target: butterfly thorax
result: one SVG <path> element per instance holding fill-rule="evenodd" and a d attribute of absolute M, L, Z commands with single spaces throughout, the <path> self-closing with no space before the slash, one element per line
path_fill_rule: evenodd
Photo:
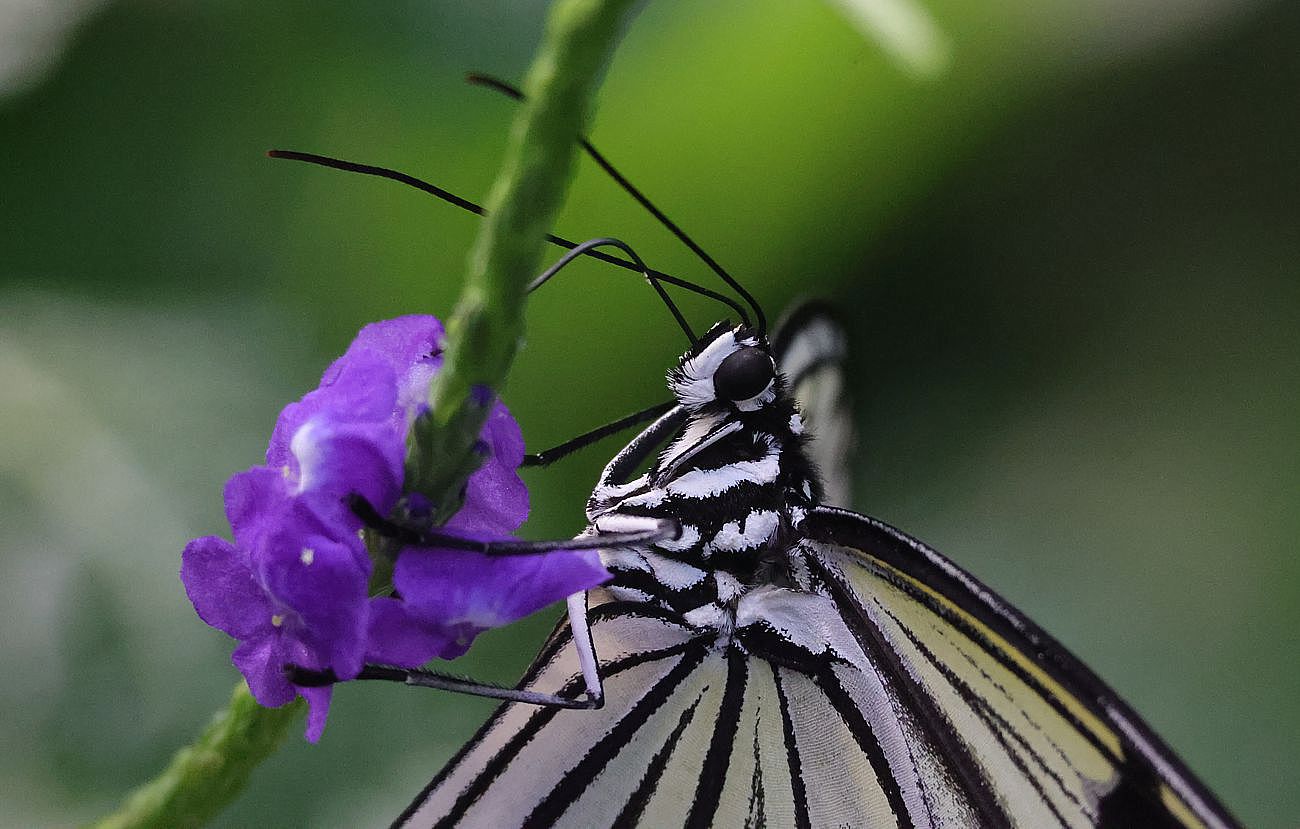
<path fill-rule="evenodd" d="M 587 515 L 595 532 L 627 529 L 657 518 L 680 521 L 680 537 L 642 548 L 626 548 L 604 552 L 602 561 L 615 577 L 607 587 L 616 599 L 654 603 L 679 614 L 691 624 L 731 629 L 741 597 L 760 586 L 809 589 L 798 528 L 810 508 L 818 502 L 821 489 L 804 449 L 803 425 L 798 410 L 773 369 L 769 384 L 739 402 L 711 395 L 720 366 L 740 350 L 760 351 L 762 342 L 739 331 L 717 328 L 669 374 L 669 384 L 687 411 L 686 419 L 646 472 L 625 482 L 603 477 L 588 503 Z"/>

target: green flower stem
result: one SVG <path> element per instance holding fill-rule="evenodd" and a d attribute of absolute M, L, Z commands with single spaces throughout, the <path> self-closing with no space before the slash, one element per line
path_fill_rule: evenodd
<path fill-rule="evenodd" d="M 495 390 L 501 387 L 522 339 L 526 285 L 538 269 L 545 234 L 552 226 L 570 180 L 579 135 L 586 123 L 592 92 L 623 27 L 632 0 L 559 0 L 552 9 L 541 48 L 523 84 L 529 98 L 517 115 L 503 167 L 486 205 L 489 210 L 470 260 L 466 285 L 449 325 L 447 359 L 430 393 L 432 414 L 418 421 L 412 432 L 406 465 L 408 488 L 426 495 L 438 508 L 442 521 L 459 507 L 464 483 L 480 463 L 474 449 Z M 258 706 L 241 682 L 228 705 L 193 744 L 181 750 L 162 774 L 130 795 L 119 811 L 94 824 L 99 829 L 134 829 L 138 827 L 199 827 L 235 798 L 256 766 L 276 749 L 304 707 L 301 701 L 274 710 Z"/>
<path fill-rule="evenodd" d="M 225 709 L 218 712 L 201 735 L 190 745 L 180 750 L 161 774 L 129 795 L 119 810 L 94 824 L 94 829 L 186 829 L 203 825 L 221 811 L 242 789 L 255 767 L 279 747 L 288 731 L 306 707 L 302 699 L 276 709 L 264 708 L 254 700 L 244 683 L 240 681 Z"/>
<path fill-rule="evenodd" d="M 431 412 L 412 428 L 406 468 L 407 488 L 426 495 L 436 507 L 435 523 L 448 517 L 459 507 L 464 483 L 481 462 L 474 448 L 495 391 L 501 388 L 523 336 L 523 314 L 527 283 L 538 272 L 545 234 L 551 230 L 571 177 L 579 138 L 587 119 L 593 89 L 619 36 L 632 0 L 561 0 L 552 8 L 542 46 L 524 81 L 525 100 L 517 115 L 501 170 L 487 201 L 487 212 L 470 260 L 466 283 L 448 329 L 448 346 L 443 367 L 430 390 Z"/>

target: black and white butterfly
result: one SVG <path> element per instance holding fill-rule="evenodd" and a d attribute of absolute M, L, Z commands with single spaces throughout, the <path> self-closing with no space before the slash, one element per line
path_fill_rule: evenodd
<path fill-rule="evenodd" d="M 606 826 L 1225 827 L 1237 824 L 1128 706 L 1054 640 L 969 574 L 924 544 L 876 520 L 824 503 L 817 466 L 838 493 L 845 493 L 845 417 L 836 404 L 843 339 L 829 316 L 806 306 L 766 341 L 752 328 L 717 325 L 673 368 L 669 384 L 678 402 L 610 461 L 588 505 L 589 535 L 630 532 L 670 519 L 681 522 L 680 538 L 605 552 L 614 580 L 576 603 L 539 655 L 522 686 L 537 692 L 604 699 L 597 711 L 505 703 L 397 821 L 404 826 Z M 649 472 L 630 474 L 658 450 Z M 825 423 L 827 436 L 808 437 Z"/>
<path fill-rule="evenodd" d="M 516 689 L 501 689 L 421 671 L 374 668 L 366 675 L 508 699 L 403 813 L 394 825 L 414 827 L 1057 827 L 1234 827 L 1237 822 L 1125 703 L 1067 650 L 969 573 L 917 539 L 847 508 L 850 428 L 841 398 L 845 336 L 828 310 L 811 304 L 794 311 L 768 336 L 759 303 L 619 175 L 614 177 L 706 261 L 749 306 L 647 268 L 624 243 L 606 238 L 570 247 L 571 253 L 534 283 L 539 285 L 575 256 L 613 245 L 631 256 L 616 262 L 647 275 L 693 343 L 667 375 L 673 400 L 542 454 L 543 462 L 651 416 L 656 419 L 609 461 L 586 507 L 588 528 L 576 544 L 599 549 L 613 581 L 569 600 L 568 611 Z M 676 284 L 723 300 L 743 318 L 696 337 L 658 283 Z M 439 189 L 390 171 L 297 154 L 281 154 L 403 180 L 440 195 Z"/>

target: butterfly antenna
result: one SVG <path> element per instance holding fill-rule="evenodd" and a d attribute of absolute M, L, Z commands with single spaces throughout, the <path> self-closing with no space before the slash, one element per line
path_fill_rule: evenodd
<path fill-rule="evenodd" d="M 293 160 L 345 171 L 384 178 L 405 184 L 479 216 L 486 216 L 486 210 L 481 205 L 463 198 L 426 181 L 396 170 L 309 153 L 286 150 L 271 150 L 267 152 L 269 158 Z M 661 283 L 671 284 L 724 304 L 746 319 L 744 308 L 732 298 L 684 279 L 649 268 L 630 260 L 612 255 L 590 246 L 582 254 L 625 269 L 642 273 L 668 305 L 680 324 L 684 322 L 679 311 L 667 296 Z M 547 234 L 546 239 L 550 243 L 570 251 L 580 247 L 579 243 L 553 234 Z M 693 340 L 688 326 L 683 326 Z"/>
<path fill-rule="evenodd" d="M 567 252 L 562 258 L 531 282 L 526 290 L 530 293 L 541 287 L 562 269 L 579 257 L 601 247 L 615 247 L 623 251 L 636 265 L 664 302 L 685 334 L 693 347 L 698 343 L 697 338 L 682 314 L 658 280 L 652 274 L 639 255 L 626 243 L 615 238 L 603 237 L 582 242 Z"/>
<path fill-rule="evenodd" d="M 697 244 L 689 235 L 670 219 L 624 176 L 584 137 L 579 136 L 580 145 L 593 161 L 617 184 L 685 245 L 748 304 L 754 310 L 760 334 L 766 336 L 767 326 L 766 319 L 761 307 L 753 296 L 712 257 Z M 515 87 L 495 77 L 471 72 L 466 78 L 469 83 L 493 89 L 519 101 L 524 99 L 523 93 Z M 747 327 L 749 323 L 748 315 L 741 314 Z"/>

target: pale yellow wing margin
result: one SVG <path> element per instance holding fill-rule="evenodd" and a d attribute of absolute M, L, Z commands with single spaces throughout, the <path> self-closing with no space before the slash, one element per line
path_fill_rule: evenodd
<path fill-rule="evenodd" d="M 913 687 L 912 713 L 960 741 L 999 805 L 1016 826 L 1162 826 L 1224 829 L 1238 825 L 1229 813 L 1119 698 L 1063 647 L 974 578 L 931 549 L 881 522 L 842 510 L 819 509 L 803 527 L 813 539 L 819 569 L 848 624 L 881 661 L 895 660 L 902 667 L 899 685 Z"/>

